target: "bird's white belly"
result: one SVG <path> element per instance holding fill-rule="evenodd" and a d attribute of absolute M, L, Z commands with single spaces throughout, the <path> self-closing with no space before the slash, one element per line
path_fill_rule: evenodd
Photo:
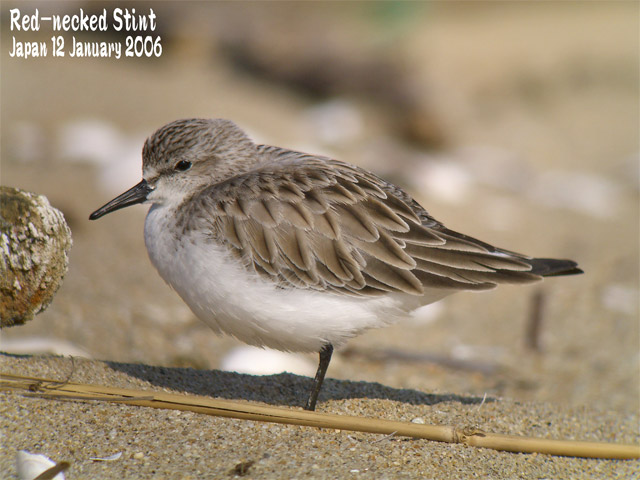
<path fill-rule="evenodd" d="M 167 209 L 153 205 L 145 221 L 145 241 L 151 261 L 165 281 L 174 288 L 195 314 L 215 331 L 231 335 L 246 343 L 288 351 L 319 351 L 323 344 L 330 343 L 337 347 L 350 338 L 369 328 L 380 327 L 398 320 L 407 312 L 429 302 L 425 298 L 406 295 L 392 295 L 368 298 L 360 298 L 309 290 L 280 288 L 246 269 L 228 254 L 227 249 L 193 230 L 178 236 L 172 234 Z"/>

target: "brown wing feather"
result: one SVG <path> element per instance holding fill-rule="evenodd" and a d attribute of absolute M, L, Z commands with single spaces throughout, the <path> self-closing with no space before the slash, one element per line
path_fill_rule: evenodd
<path fill-rule="evenodd" d="M 404 191 L 359 168 L 333 160 L 264 147 L 272 160 L 265 162 L 261 168 L 210 187 L 198 194 L 196 206 L 207 211 L 207 215 L 190 217 L 209 223 L 205 226 L 215 241 L 225 245 L 262 276 L 284 287 L 329 290 L 345 294 L 371 296 L 387 292 L 401 292 L 421 296 L 429 288 L 481 290 L 495 287 L 497 283 L 507 282 L 518 283 L 539 280 L 539 276 L 532 273 L 529 258 L 497 249 L 487 244 L 447 229 L 434 219 Z"/>

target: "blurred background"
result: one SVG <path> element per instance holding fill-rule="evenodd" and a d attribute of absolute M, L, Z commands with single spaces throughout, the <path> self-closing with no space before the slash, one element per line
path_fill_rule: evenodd
<path fill-rule="evenodd" d="M 460 293 L 419 312 L 406 322 L 357 337 L 335 356 L 327 375 L 334 378 L 374 381 L 394 387 L 463 394 L 503 396 L 630 412 L 640 409 L 639 258 L 639 4 L 635 2 L 376 2 L 340 3 L 276 2 L 2 2 L 1 67 L 1 183 L 46 195 L 64 213 L 73 233 L 74 245 L 65 282 L 48 310 L 26 325 L 1 331 L 0 350 L 23 353 L 52 352 L 114 361 L 266 373 L 283 370 L 312 375 L 316 365 L 316 355 L 274 355 L 248 350 L 235 339 L 216 337 L 161 280 L 148 260 L 143 241 L 144 206 L 129 208 L 92 223 L 87 218 L 91 212 L 140 180 L 143 139 L 165 123 L 184 117 L 221 117 L 233 119 L 257 141 L 330 156 L 362 166 L 406 188 L 429 212 L 449 227 L 508 249 L 533 255 L 576 259 L 587 273 L 526 287 L 506 287 L 484 294 Z M 163 53 L 159 58 L 10 58 L 13 39 L 50 42 L 51 28 L 44 24 L 40 32 L 10 32 L 9 9 L 18 7 L 25 14 L 101 13 L 117 7 L 156 12 L 157 30 L 141 34 L 161 37 Z M 123 41 L 126 34 L 110 32 L 63 34 L 65 41 Z"/>

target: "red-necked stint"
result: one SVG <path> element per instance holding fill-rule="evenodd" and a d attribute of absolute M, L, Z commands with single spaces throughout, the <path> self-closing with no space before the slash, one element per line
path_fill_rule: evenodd
<path fill-rule="evenodd" d="M 144 236 L 150 259 L 164 280 L 177 291 L 195 314 L 215 331 L 229 334 L 248 344 L 288 351 L 319 352 L 319 365 L 305 409 L 313 411 L 334 348 L 370 328 L 381 327 L 397 321 L 411 311 L 461 290 L 489 290 L 501 283 L 532 283 L 544 277 L 582 273 L 574 261 L 531 257 L 504 250 L 446 228 L 400 188 L 359 167 L 333 159 L 266 145 L 257 145 L 233 122 L 222 119 L 185 119 L 166 124 L 147 139 L 143 149 L 143 180 L 90 215 L 92 220 L 124 207 L 140 203 L 152 204 L 145 221 Z"/>

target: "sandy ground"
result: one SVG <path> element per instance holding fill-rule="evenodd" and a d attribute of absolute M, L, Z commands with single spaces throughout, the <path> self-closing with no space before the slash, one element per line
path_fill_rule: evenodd
<path fill-rule="evenodd" d="M 9 394 L 2 396 L 2 426 L 21 425 L 4 440 L 5 451 L 23 448 L 44 451 L 55 460 L 74 462 L 69 478 L 167 478 L 186 479 L 235 477 L 238 465 L 253 462 L 245 474 L 249 478 L 441 478 L 446 475 L 462 478 L 632 478 L 640 466 L 640 461 L 598 460 L 508 453 L 470 447 L 379 435 L 273 424 L 205 416 L 190 413 L 97 403 L 51 401 Z M 566 407 L 536 402 L 518 402 L 490 397 L 486 399 L 466 395 L 432 394 L 369 383 L 329 380 L 324 391 L 323 412 L 410 421 L 420 418 L 428 424 L 478 426 L 490 431 L 543 437 L 633 443 L 638 441 L 637 416 L 600 412 L 587 407 Z M 49 378 L 73 371 L 73 380 L 132 388 L 159 389 L 293 406 L 310 380 L 287 374 L 259 379 L 232 373 L 156 367 L 115 362 L 75 361 L 73 367 L 69 359 L 48 357 L 16 358 L 2 357 L 4 365 L 15 373 Z M 12 471 L 11 456 L 4 453 L 0 459 L 0 470 Z M 119 452 L 123 454 L 117 461 L 101 461 L 91 459 L 108 457 Z"/>
<path fill-rule="evenodd" d="M 214 336 L 161 280 L 147 260 L 141 232 L 146 207 L 134 207 L 89 223 L 87 214 L 138 181 L 143 138 L 165 122 L 186 116 L 227 117 L 245 127 L 260 141 L 327 154 L 362 165 L 403 184 L 434 216 L 450 227 L 515 251 L 577 260 L 587 273 L 578 277 L 550 279 L 534 287 L 505 287 L 489 293 L 450 296 L 422 317 L 363 335 L 336 354 L 318 407 L 324 411 L 451 424 L 470 423 L 505 433 L 637 443 L 640 402 L 639 344 L 638 79 L 638 4 L 602 2 L 585 5 L 547 3 L 538 7 L 473 7 L 471 11 L 441 6 L 407 13 L 382 40 L 370 35 L 381 28 L 370 12 L 351 8 L 338 21 L 335 35 L 351 49 L 399 58 L 445 135 L 446 146 L 436 151 L 402 141 L 390 131 L 390 111 L 372 98 L 347 92 L 337 97 L 361 123 L 350 136 L 331 141 L 320 133 L 314 108 L 327 103 L 233 68 L 222 53 L 216 28 L 238 20 L 238 10 L 201 3 L 188 10 L 165 8 L 175 19 L 162 61 L 10 59 L 6 51 L 12 35 L 2 26 L 1 183 L 44 194 L 63 211 L 74 234 L 67 279 L 49 309 L 27 325 L 1 332 L 0 350 L 10 350 L 35 339 L 99 361 L 79 361 L 73 381 L 174 390 L 295 406 L 306 384 L 302 377 L 251 377 L 215 371 L 237 341 Z M 638 462 L 614 462 L 515 455 L 419 441 L 244 422 L 111 405 L 55 402 L 2 394 L 2 444 L 0 470 L 11 478 L 15 451 L 23 448 L 75 463 L 68 478 L 218 478 L 227 475 L 239 462 L 253 460 L 250 478 L 334 477 L 366 474 L 376 478 L 456 477 L 523 478 L 630 478 Z M 248 3 L 247 18 L 264 30 L 274 18 L 297 17 L 293 30 L 298 37 L 324 30 L 337 13 L 329 7 L 276 7 L 262 20 L 258 5 Z M 59 377 L 67 371 L 69 359 L 1 356 L 1 371 Z M 540 291 L 545 300 L 539 351 L 526 348 L 526 333 L 534 296 Z M 100 136 L 74 135 L 71 127 L 97 121 Z M 123 451 L 120 462 L 96 463 L 88 458 Z M 474 401 L 486 394 L 495 400 L 478 409 Z"/>

